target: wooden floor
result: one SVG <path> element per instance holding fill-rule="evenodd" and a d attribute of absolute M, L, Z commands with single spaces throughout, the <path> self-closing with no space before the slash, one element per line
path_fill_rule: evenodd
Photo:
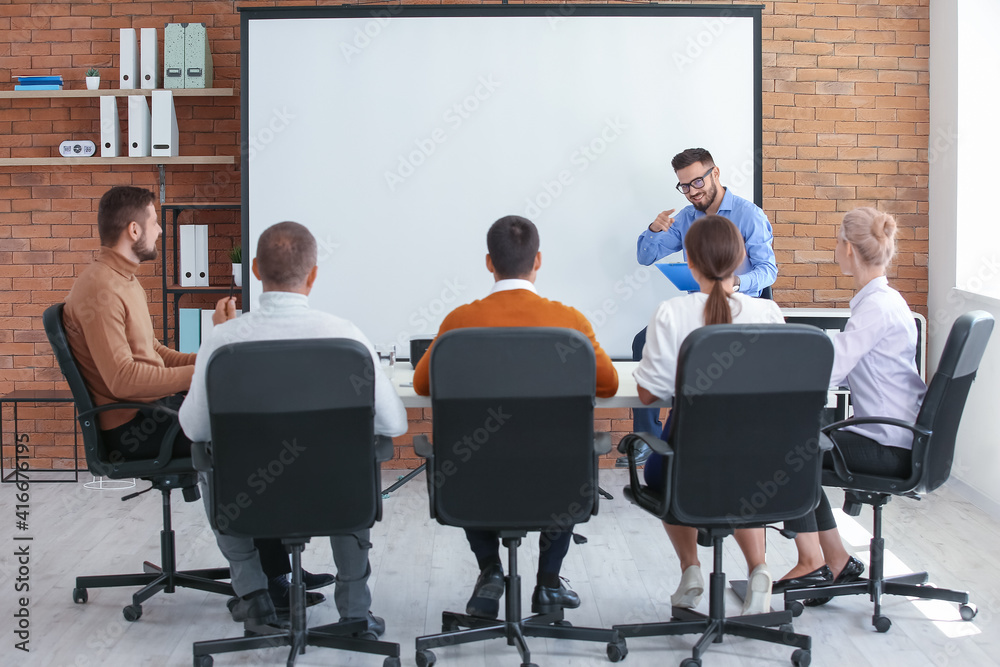
<path fill-rule="evenodd" d="M 8 483 L 0 487 L 3 544 L 0 553 L 0 664 L 71 667 L 190 665 L 192 641 L 240 635 L 242 628 L 231 620 L 221 596 L 181 589 L 173 595 L 158 594 L 144 604 L 142 619 L 131 624 L 123 619 L 121 608 L 132 600 L 130 589 L 92 589 L 87 604 L 74 604 L 71 599 L 75 575 L 136 572 L 143 560 L 158 561 L 160 497 L 154 492 L 124 503 L 117 500 L 126 492 L 85 489 L 82 484 L 32 484 L 28 531 L 16 530 L 16 489 Z M 927 569 L 936 584 L 969 590 L 980 611 L 974 622 L 961 621 L 956 605 L 887 598 L 883 610 L 894 622 L 888 634 L 877 634 L 870 625 L 871 605 L 866 597 L 840 598 L 821 608 L 807 609 L 794 628 L 813 637 L 813 665 L 938 667 L 1000 664 L 1000 579 L 997 575 L 1000 524 L 944 487 L 921 502 L 895 499 L 885 510 L 888 573 Z M 439 631 L 441 610 L 462 610 L 478 572 L 461 531 L 429 521 L 422 475 L 384 502 L 384 520 L 373 529 L 372 573 L 373 611 L 387 620 L 386 640 L 401 643 L 403 665 L 414 665 L 414 637 Z M 590 542 L 572 546 L 562 571 L 584 602 L 566 615 L 576 626 L 599 626 L 669 619 L 669 596 L 679 580 L 678 563 L 657 521 L 622 499 L 623 471 L 602 471 L 602 483 L 616 498 L 601 503 L 600 514 L 578 529 Z M 223 566 L 200 503 L 184 503 L 178 495 L 173 508 L 182 568 Z M 739 639 L 713 645 L 703 662 L 710 667 L 789 665 L 790 649 Z M 542 667 L 607 665 L 604 644 L 529 638 L 533 661 Z M 439 667 L 519 666 L 516 650 L 497 639 L 488 642 L 436 650 Z M 636 667 L 676 665 L 689 654 L 692 637 L 629 639 L 629 655 L 622 664 Z M 382 658 L 311 648 L 295 664 L 381 666 Z M 866 508 L 857 521 L 837 513 L 848 548 L 865 561 L 872 515 Z M 286 649 L 216 656 L 215 665 L 284 665 Z M 786 571 L 794 560 L 794 545 L 769 530 L 767 559 L 776 578 Z M 305 566 L 313 572 L 333 571 L 329 542 L 315 539 L 306 551 Z M 524 597 L 530 599 L 538 542 L 531 537 L 521 551 Z M 30 652 L 16 650 L 18 597 L 28 597 Z M 29 592 L 15 593 L 19 571 L 14 549 L 30 544 Z M 734 578 L 745 577 L 745 565 L 734 543 L 728 540 L 725 572 Z M 337 621 L 330 588 L 327 602 L 309 610 L 311 625 Z M 710 565 L 710 550 L 702 550 L 703 566 Z M 730 591 L 728 601 L 735 613 L 739 605 Z M 385 486 L 395 480 L 395 472 L 385 472 Z M 836 507 L 841 500 L 835 490 L 830 497 Z"/>

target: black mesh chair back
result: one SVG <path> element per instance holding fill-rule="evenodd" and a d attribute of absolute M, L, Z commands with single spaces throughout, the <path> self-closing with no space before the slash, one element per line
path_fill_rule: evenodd
<path fill-rule="evenodd" d="M 172 529 L 170 496 L 172 489 L 181 488 L 186 501 L 199 500 L 196 474 L 190 457 L 172 458 L 173 441 L 180 428 L 172 411 L 139 403 L 117 403 L 96 407 L 69 346 L 63 321 L 64 303 L 49 306 L 43 313 L 43 326 L 60 368 L 72 392 L 82 435 L 88 468 L 92 474 L 113 479 L 138 478 L 149 480 L 153 485 L 141 493 L 155 488 L 161 492 L 163 525 L 160 542 L 162 567 L 146 562 L 142 573 L 77 577 L 73 595 L 74 602 L 85 603 L 89 598 L 88 589 L 143 585 L 132 597 L 132 604 L 123 608 L 125 620 L 136 621 L 143 615 L 142 602 L 159 592 L 174 593 L 177 586 L 233 596 L 232 586 L 216 580 L 229 578 L 229 568 L 213 568 L 181 571 L 176 569 L 175 533 Z M 173 419 L 173 423 L 164 436 L 158 455 L 152 458 L 127 459 L 118 452 L 110 452 L 105 445 L 96 417 L 101 411 L 132 407 L 158 420 Z M 140 494 L 136 493 L 121 498 L 127 500 Z"/>
<path fill-rule="evenodd" d="M 960 419 L 969 393 L 994 325 L 994 317 L 983 311 L 973 311 L 959 317 L 953 325 L 946 342 L 937 369 L 933 375 L 916 421 L 917 425 L 930 431 L 930 436 L 916 435 L 914 441 L 915 473 L 919 476 L 913 489 L 919 493 L 931 492 L 945 482 L 950 475 Z"/>
<path fill-rule="evenodd" d="M 514 529 L 531 531 L 584 522 L 596 510 L 597 462 L 594 453 L 593 415 L 596 378 L 594 351 L 587 337 L 576 330 L 555 328 L 472 328 L 449 331 L 438 338 L 431 349 L 430 378 L 432 400 L 434 457 L 429 464 L 428 484 L 432 487 L 432 512 L 442 524 L 498 530 Z"/>
<path fill-rule="evenodd" d="M 43 326 L 59 367 L 69 386 L 76 407 L 88 468 L 92 474 L 116 479 L 137 477 L 148 478 L 152 475 L 182 472 L 193 472 L 190 457 L 171 460 L 172 441 L 179 428 L 171 430 L 165 438 L 169 445 L 161 448 L 162 454 L 151 459 L 126 459 L 117 452 L 110 452 L 104 442 L 97 417 L 98 413 L 105 410 L 129 408 L 151 411 L 151 416 L 160 419 L 168 418 L 164 410 L 144 404 L 119 403 L 112 405 L 96 407 L 68 343 L 63 320 L 64 303 L 60 303 L 49 307 L 43 314 Z"/>
<path fill-rule="evenodd" d="M 374 369 L 370 351 L 358 341 L 346 339 L 301 339 L 296 340 L 232 343 L 217 349 L 209 360 L 206 377 L 212 436 L 212 460 L 215 473 L 210 481 L 212 518 L 220 532 L 247 537 L 295 538 L 347 533 L 370 527 L 379 518 L 381 498 L 373 428 L 374 410 Z"/>
<path fill-rule="evenodd" d="M 832 343 L 823 331 L 803 325 L 716 325 L 699 328 L 686 338 L 680 350 L 668 444 L 674 449 L 669 512 L 680 522 L 704 527 L 768 523 L 803 516 L 818 504 L 821 457 L 819 453 L 820 412 L 826 401 L 833 356 Z"/>
<path fill-rule="evenodd" d="M 866 473 L 851 469 L 846 461 L 833 456 L 834 468 L 823 471 L 823 485 L 844 488 L 844 513 L 850 516 L 859 516 L 863 505 L 871 505 L 873 512 L 873 536 L 870 543 L 868 577 L 824 587 L 822 598 L 826 600 L 849 595 L 867 595 L 873 602 L 872 624 L 878 632 L 888 632 L 892 621 L 882 614 L 882 595 L 891 595 L 957 602 L 962 619 L 971 620 L 976 614 L 975 606 L 969 603 L 969 592 L 926 585 L 928 573 L 917 572 L 886 578 L 884 570 L 883 508 L 895 495 L 919 499 L 919 494 L 932 491 L 945 482 L 950 475 L 959 425 L 964 406 L 994 325 L 994 317 L 983 311 L 973 311 L 957 318 L 949 334 L 937 369 L 928 387 L 915 423 L 879 416 L 848 419 L 823 427 L 836 440 L 836 432 L 853 425 L 882 424 L 908 429 L 913 435 L 910 472 L 904 478 L 896 475 Z M 814 589 L 803 588 L 785 590 L 786 605 L 800 614 L 803 604 L 799 601 L 817 597 Z"/>
<path fill-rule="evenodd" d="M 206 366 L 206 382 L 212 443 L 195 443 L 199 468 L 207 476 L 210 523 L 222 534 L 258 538 L 280 538 L 291 553 L 290 622 L 288 628 L 258 627 L 240 637 L 197 642 L 193 645 L 194 665 L 213 665 L 211 654 L 284 646 L 291 647 L 285 664 L 291 666 L 308 645 L 387 656 L 383 667 L 400 667 L 399 644 L 352 636 L 365 630 L 368 621 L 349 621 L 308 628 L 301 565 L 302 550 L 311 537 L 349 534 L 371 527 L 381 516 L 380 474 L 374 431 L 374 362 L 368 348 L 357 340 L 324 338 L 258 341 L 227 344 L 214 351 Z"/>

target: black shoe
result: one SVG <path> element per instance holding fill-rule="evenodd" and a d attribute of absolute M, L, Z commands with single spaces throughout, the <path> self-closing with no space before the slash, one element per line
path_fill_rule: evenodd
<path fill-rule="evenodd" d="M 369 639 L 376 639 L 384 634 L 386 626 L 383 618 L 375 616 L 369 611 L 365 618 L 340 618 L 340 623 L 367 620 L 367 626 L 366 630 L 354 634 L 353 636 Z"/>
<path fill-rule="evenodd" d="M 313 590 L 331 585 L 336 581 L 336 577 L 332 574 L 327 573 L 315 574 L 309 572 L 302 569 L 302 578 L 307 590 Z"/>
<path fill-rule="evenodd" d="M 772 593 L 782 593 L 786 590 L 791 589 L 805 588 L 819 585 L 830 584 L 833 580 L 833 576 L 828 566 L 824 564 L 819 568 L 807 574 L 797 577 L 781 579 L 772 583 Z"/>
<path fill-rule="evenodd" d="M 531 611 L 535 614 L 545 614 L 554 613 L 564 608 L 574 609 L 580 606 L 580 597 L 561 583 L 558 588 L 537 585 L 533 591 Z"/>
<path fill-rule="evenodd" d="M 247 622 L 252 625 L 265 625 L 277 623 L 278 620 L 275 607 L 267 591 L 262 589 L 253 592 L 242 598 L 237 598 L 235 603 L 227 603 L 234 621 L 241 622 Z"/>
<path fill-rule="evenodd" d="M 853 582 L 860 579 L 865 570 L 864 564 L 854 556 L 850 556 L 842 571 L 832 580 L 831 584 L 840 584 Z M 813 607 L 824 605 L 834 598 L 830 597 L 822 597 L 803 600 L 803 605 Z"/>
<path fill-rule="evenodd" d="M 644 464 L 652 453 L 652 449 L 644 442 L 640 442 L 636 449 L 635 456 L 636 465 L 639 466 Z M 615 466 L 619 468 L 627 468 L 629 464 L 628 461 L 628 455 L 616 458 Z"/>
<path fill-rule="evenodd" d="M 270 580 L 268 586 L 268 592 L 274 608 L 277 613 L 287 613 L 290 608 L 290 590 L 291 586 L 286 575 L 281 575 Z M 310 607 L 325 601 L 325 596 L 320 593 L 311 592 L 307 592 L 305 596 L 305 606 Z"/>
<path fill-rule="evenodd" d="M 504 592 L 504 576 L 503 569 L 499 562 L 486 567 L 481 571 L 476 583 L 474 591 L 467 604 L 466 611 L 468 615 L 491 619 L 497 619 L 499 611 L 499 600 Z"/>

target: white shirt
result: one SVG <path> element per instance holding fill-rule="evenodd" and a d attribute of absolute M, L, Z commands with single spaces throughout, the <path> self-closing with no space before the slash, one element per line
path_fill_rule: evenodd
<path fill-rule="evenodd" d="M 917 372 L 915 359 L 917 338 L 917 330 L 910 309 L 900 294 L 889 286 L 885 275 L 872 280 L 859 291 L 850 302 L 851 316 L 843 331 L 833 335 L 835 355 L 830 386 L 850 386 L 855 417 L 889 417 L 911 422 L 915 419 L 927 388 Z M 912 449 L 912 433 L 899 427 L 876 425 L 862 425 L 849 428 L 885 445 Z"/>
<path fill-rule="evenodd" d="M 641 360 L 633 375 L 637 384 L 662 400 L 672 398 L 675 387 L 678 353 L 685 338 L 693 331 L 704 326 L 704 309 L 708 295 L 700 292 L 677 297 L 661 303 L 650 321 Z M 773 301 L 751 297 L 735 292 L 730 301 L 734 324 L 771 323 L 785 323 L 780 310 Z"/>
<path fill-rule="evenodd" d="M 374 430 L 376 434 L 396 437 L 404 434 L 408 428 L 406 412 L 401 401 L 381 367 L 372 345 L 362 332 L 351 322 L 324 312 L 309 308 L 307 296 L 295 293 L 271 291 L 261 294 L 259 308 L 215 327 L 199 349 L 190 389 L 179 411 L 179 420 L 185 434 L 193 441 L 211 441 L 211 434 L 206 385 L 206 367 L 213 352 L 221 346 L 231 343 L 252 341 L 318 338 L 349 338 L 363 343 L 371 353 L 375 371 L 375 409 Z"/>
<path fill-rule="evenodd" d="M 523 279 L 503 279 L 495 281 L 495 282 L 490 292 L 491 294 L 504 291 L 519 289 L 525 289 L 537 294 L 537 290 L 535 286 L 531 281 Z"/>

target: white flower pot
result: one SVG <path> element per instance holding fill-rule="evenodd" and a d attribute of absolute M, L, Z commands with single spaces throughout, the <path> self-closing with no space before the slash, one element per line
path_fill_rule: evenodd
<path fill-rule="evenodd" d="M 235 286 L 242 287 L 242 263 L 232 263 L 232 272 Z"/>
<path fill-rule="evenodd" d="M 100 81 L 100 76 L 95 77 L 89 76 L 85 77 L 86 81 L 86 85 L 88 90 L 94 90 L 99 89 Z"/>

